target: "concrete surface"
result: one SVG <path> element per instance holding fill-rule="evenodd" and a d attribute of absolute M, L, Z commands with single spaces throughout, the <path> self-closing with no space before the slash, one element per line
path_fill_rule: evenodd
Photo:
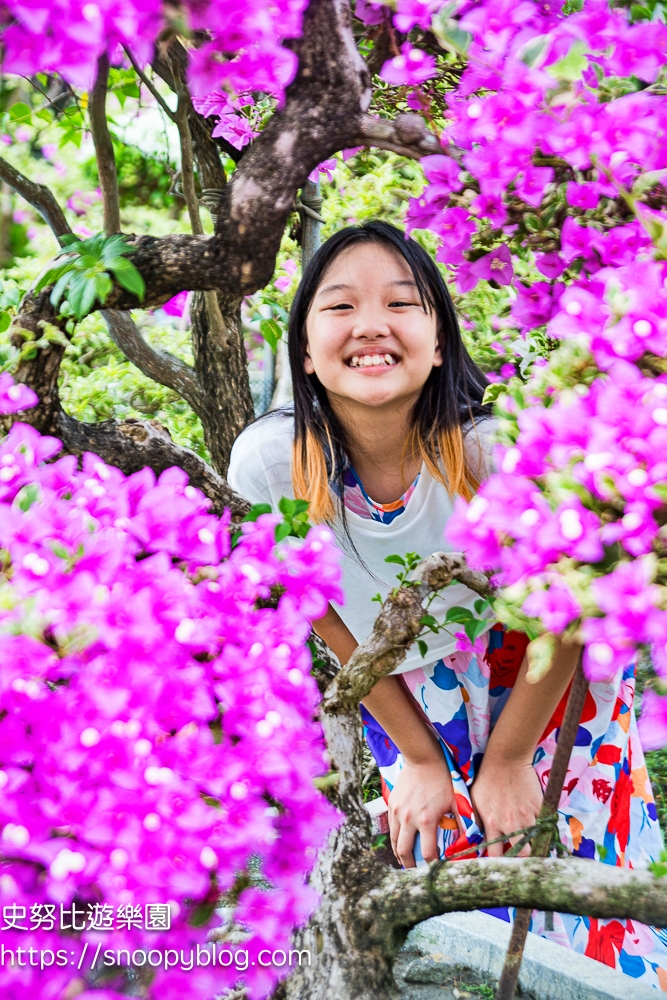
<path fill-rule="evenodd" d="M 456 970 L 466 969 L 474 973 L 473 982 L 496 984 L 501 972 L 510 935 L 510 924 L 482 912 L 448 914 L 433 918 L 419 925 L 412 930 L 401 953 L 401 961 L 397 969 L 397 978 L 406 1000 L 430 1000 L 437 997 L 448 1000 L 466 990 L 466 985 L 454 983 Z M 593 960 L 533 934 L 529 934 L 524 954 L 519 982 L 521 993 L 538 1000 L 658 1000 L 662 991 L 641 985 L 634 980 Z M 408 983 L 423 984 L 441 984 L 442 992 L 422 993 L 409 991 Z"/>

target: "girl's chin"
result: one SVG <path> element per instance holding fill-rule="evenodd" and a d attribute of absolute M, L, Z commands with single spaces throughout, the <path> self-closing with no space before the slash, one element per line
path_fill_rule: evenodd
<path fill-rule="evenodd" d="M 399 387 L 379 384 L 364 380 L 365 384 L 361 385 L 340 387 L 336 389 L 329 390 L 330 396 L 335 396 L 341 401 L 345 400 L 371 408 L 381 407 L 402 402 L 408 397 L 412 398 L 419 396 L 419 389 L 415 392 L 406 391 L 404 386 Z"/>

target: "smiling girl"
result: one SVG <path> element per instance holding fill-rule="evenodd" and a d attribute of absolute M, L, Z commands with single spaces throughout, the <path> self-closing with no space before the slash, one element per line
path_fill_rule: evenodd
<path fill-rule="evenodd" d="M 332 606 L 314 628 L 344 664 L 371 629 L 378 610 L 374 595 L 385 597 L 397 582 L 388 555 L 413 552 L 422 557 L 450 548 L 442 537 L 457 494 L 469 500 L 490 470 L 495 422 L 482 400 L 487 381 L 466 351 L 446 286 L 428 253 L 392 225 L 376 222 L 339 231 L 322 246 L 306 269 L 290 315 L 289 350 L 294 392 L 294 411 L 277 411 L 247 427 L 233 446 L 229 484 L 252 503 L 269 502 L 275 509 L 282 495 L 308 499 L 312 520 L 331 523 L 343 551 L 344 606 Z M 456 637 L 445 630 L 428 636 L 425 658 L 414 646 L 396 672 L 380 680 L 362 704 L 367 740 L 381 770 L 393 851 L 405 868 L 501 837 L 535 823 L 578 651 L 559 646 L 551 671 L 537 684 L 527 684 L 526 636 L 489 623 L 489 629 L 469 652 L 458 650 Z M 637 866 L 660 855 L 661 837 L 632 712 L 634 677 L 632 669 L 614 683 L 591 685 L 561 807 L 560 837 L 577 855 Z M 536 915 L 533 928 L 613 965 L 626 951 L 623 942 L 631 932 L 621 920 L 619 948 L 610 952 L 599 945 L 609 923 L 555 915 L 554 931 L 543 931 L 544 918 Z M 654 931 L 647 928 L 642 943 L 635 942 L 625 960 L 641 961 L 632 974 L 658 984 L 667 952 Z M 428 609 L 439 621 L 453 605 L 473 608 L 477 596 L 460 583 L 444 590 Z M 488 847 L 488 855 L 503 855 L 503 842 Z"/>

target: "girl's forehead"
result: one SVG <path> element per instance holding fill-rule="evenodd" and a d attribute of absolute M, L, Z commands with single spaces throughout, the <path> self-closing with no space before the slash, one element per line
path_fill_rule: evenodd
<path fill-rule="evenodd" d="M 390 284 L 399 281 L 415 284 L 411 269 L 406 261 L 394 250 L 379 244 L 358 244 L 341 251 L 331 263 L 322 277 L 316 294 L 337 288 L 342 280 L 349 284 L 363 283 L 365 279 L 372 276 L 375 288 L 380 283 Z"/>

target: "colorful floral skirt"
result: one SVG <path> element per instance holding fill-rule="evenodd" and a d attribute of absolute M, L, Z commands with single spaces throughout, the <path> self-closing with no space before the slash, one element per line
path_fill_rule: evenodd
<path fill-rule="evenodd" d="M 640 868 L 659 858 L 663 846 L 655 806 L 633 710 L 635 685 L 633 665 L 613 682 L 590 685 L 560 802 L 559 823 L 560 838 L 573 855 L 612 865 Z M 401 676 L 437 732 L 452 776 L 458 809 L 466 831 L 461 836 L 455 817 L 444 816 L 437 837 L 441 858 L 474 846 L 484 839 L 471 806 L 470 787 L 479 768 L 488 739 L 515 682 L 527 646 L 527 636 L 495 625 L 483 639 L 484 653 L 459 652 Z M 542 913 L 534 911 L 530 930 L 667 992 L 667 931 L 625 920 L 601 919 L 553 913 L 553 931 Z M 366 739 L 381 771 L 383 794 L 386 800 L 402 767 L 401 753 L 374 718 L 362 707 Z M 533 765 L 545 789 L 569 692 L 564 694 L 537 746 Z M 514 915 L 510 909 L 487 910 L 508 922 Z M 417 836 L 414 859 L 423 864 Z"/>

